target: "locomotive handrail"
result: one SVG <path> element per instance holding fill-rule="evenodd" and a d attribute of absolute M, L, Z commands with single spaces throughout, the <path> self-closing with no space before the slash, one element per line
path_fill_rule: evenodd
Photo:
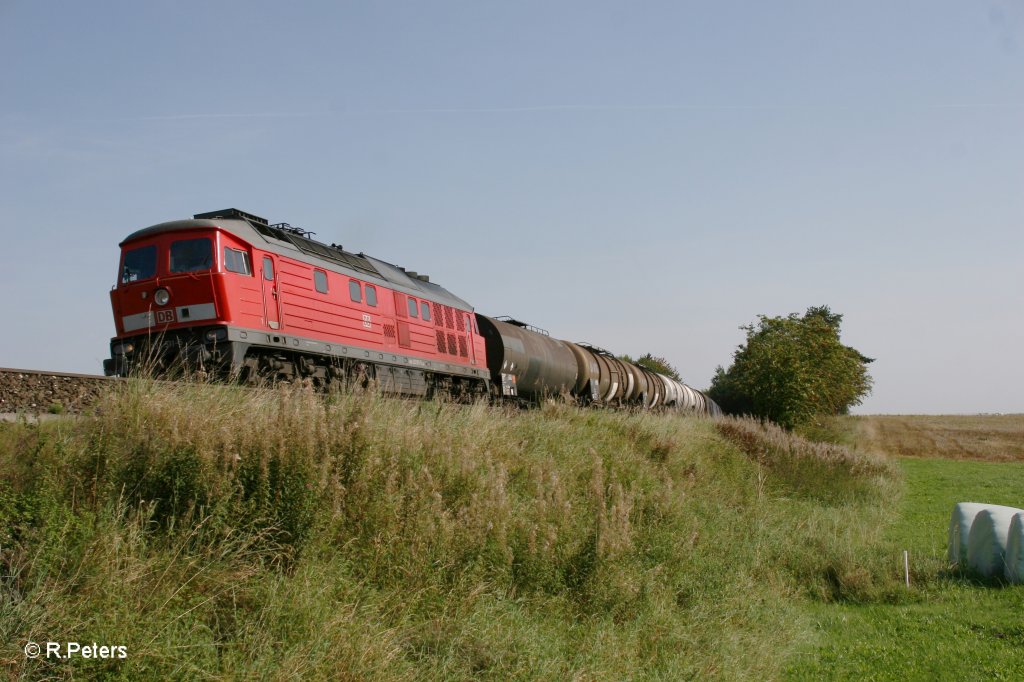
<path fill-rule="evenodd" d="M 493 319 L 526 329 L 545 336 L 550 336 L 550 333 L 546 330 L 508 316 L 498 316 Z"/>
<path fill-rule="evenodd" d="M 594 352 L 612 357 L 616 357 L 613 353 L 603 348 L 587 342 L 577 342 L 577 346 L 578 345 Z"/>

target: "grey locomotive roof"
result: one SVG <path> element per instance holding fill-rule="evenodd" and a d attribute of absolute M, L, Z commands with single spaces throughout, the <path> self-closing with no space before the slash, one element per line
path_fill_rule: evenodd
<path fill-rule="evenodd" d="M 237 237 L 241 240 L 270 252 L 294 258 L 300 258 L 321 268 L 373 283 L 378 283 L 410 295 L 473 312 L 473 306 L 437 284 L 412 277 L 397 266 L 363 254 L 355 254 L 298 236 L 292 239 L 312 249 L 326 254 L 332 258 L 320 257 L 310 250 L 298 248 L 290 238 L 281 239 L 274 235 L 280 231 L 261 226 L 259 230 L 246 220 L 237 219 L 213 218 L 170 221 L 144 228 L 131 234 L 121 242 L 121 247 L 127 243 L 169 232 L 216 227 Z"/>

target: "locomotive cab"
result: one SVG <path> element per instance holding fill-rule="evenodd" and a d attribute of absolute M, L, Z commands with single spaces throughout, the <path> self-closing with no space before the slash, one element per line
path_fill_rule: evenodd
<path fill-rule="evenodd" d="M 213 228 L 163 224 L 137 232 L 123 242 L 116 286 L 110 292 L 117 334 L 111 341 L 111 357 L 103 362 L 106 375 L 124 375 L 134 367 L 145 366 L 164 371 L 172 362 L 183 361 L 195 368 L 223 359 L 215 348 L 217 342 L 226 339 L 222 280 L 225 274 L 240 275 L 251 278 L 251 259 L 248 250 Z"/>

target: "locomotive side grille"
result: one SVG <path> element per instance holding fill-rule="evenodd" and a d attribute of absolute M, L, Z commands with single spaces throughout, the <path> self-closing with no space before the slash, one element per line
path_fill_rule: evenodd
<path fill-rule="evenodd" d="M 436 326 L 440 327 L 444 326 L 443 306 L 440 304 L 436 302 L 432 303 L 433 311 L 433 315 Z"/>
<path fill-rule="evenodd" d="M 453 316 L 453 312 L 452 308 L 448 306 L 444 306 L 445 326 L 449 329 L 455 329 Z"/>
<path fill-rule="evenodd" d="M 447 336 L 448 342 L 448 353 L 452 355 L 457 355 L 458 353 L 456 338 L 454 334 L 449 333 Z"/>
<path fill-rule="evenodd" d="M 436 333 L 437 349 L 439 353 L 447 353 L 447 347 L 445 334 L 441 331 L 437 329 Z"/>
<path fill-rule="evenodd" d="M 394 326 L 388 323 L 384 323 L 383 328 L 385 337 L 391 339 L 396 339 L 396 331 Z"/>
<path fill-rule="evenodd" d="M 465 337 L 460 336 L 458 339 L 458 347 L 459 355 L 465 358 L 468 358 L 468 353 L 466 341 Z"/>

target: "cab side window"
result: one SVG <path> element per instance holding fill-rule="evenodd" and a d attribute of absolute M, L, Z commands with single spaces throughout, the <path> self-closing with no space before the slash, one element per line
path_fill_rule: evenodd
<path fill-rule="evenodd" d="M 360 303 L 362 302 L 361 290 L 360 283 L 354 280 L 350 280 L 349 285 L 350 297 L 353 302 Z"/>
<path fill-rule="evenodd" d="M 414 318 L 418 317 L 418 308 L 416 299 L 410 298 L 407 299 L 408 305 L 408 310 L 409 316 Z"/>
<path fill-rule="evenodd" d="M 265 280 L 269 281 L 273 281 L 275 277 L 273 259 L 268 256 L 264 256 L 263 261 L 263 276 Z"/>
<path fill-rule="evenodd" d="M 227 271 L 245 275 L 251 275 L 251 271 L 249 263 L 249 256 L 247 252 L 228 247 L 224 247 L 224 266 Z"/>
<path fill-rule="evenodd" d="M 421 305 L 422 319 L 425 321 L 431 321 L 431 315 L 430 306 L 428 302 L 422 302 Z"/>

